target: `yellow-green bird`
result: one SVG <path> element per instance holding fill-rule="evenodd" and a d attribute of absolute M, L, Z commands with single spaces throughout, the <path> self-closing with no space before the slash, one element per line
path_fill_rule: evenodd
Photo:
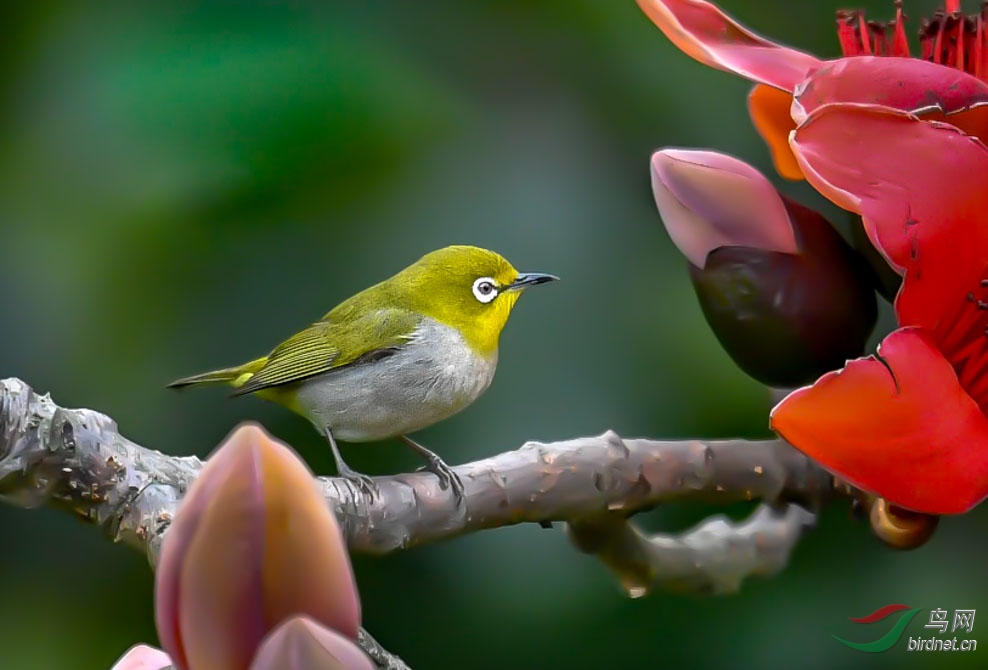
<path fill-rule="evenodd" d="M 234 395 L 251 394 L 282 405 L 310 420 L 328 439 L 340 475 L 355 482 L 374 496 L 377 490 L 370 478 L 348 467 L 341 455 L 335 439 L 353 443 L 397 437 L 425 457 L 444 488 L 451 486 L 459 499 L 463 484 L 439 456 L 408 438 L 408 434 L 442 420 L 472 404 L 490 385 L 497 366 L 499 337 L 520 294 L 525 288 L 558 279 L 551 274 L 519 272 L 498 253 L 471 246 L 450 246 L 428 254 L 390 278 L 347 299 L 317 321 L 277 346 L 270 354 L 241 365 L 180 379 L 169 384 L 170 388 L 202 384 L 225 384 L 236 388 Z"/>

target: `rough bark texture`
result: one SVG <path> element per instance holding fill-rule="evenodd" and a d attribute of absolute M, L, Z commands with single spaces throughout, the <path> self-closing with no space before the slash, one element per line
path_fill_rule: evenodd
<path fill-rule="evenodd" d="M 814 463 L 781 440 L 670 441 L 622 438 L 610 431 L 602 435 L 548 443 L 530 442 L 518 449 L 453 468 L 465 486 L 461 505 L 428 471 L 375 478 L 381 494 L 372 498 L 346 480 L 333 477 L 318 477 L 328 503 L 333 507 L 352 551 L 382 554 L 475 531 L 525 522 L 567 522 L 570 537 L 580 550 L 597 555 L 634 597 L 656 587 L 701 593 L 724 593 L 737 590 L 747 575 L 769 576 L 782 569 L 803 531 L 813 525 L 815 510 L 831 497 L 850 493 Z M 119 434 L 114 420 L 94 410 L 62 408 L 13 377 L 0 382 L 0 500 L 23 507 L 49 505 L 70 511 L 100 527 L 110 538 L 144 551 L 154 566 L 165 533 L 184 494 L 204 464 L 196 457 L 172 457 L 136 444 Z M 692 500 L 722 503 L 758 499 L 766 503 L 741 524 L 714 517 L 683 534 L 646 536 L 627 519 L 632 513 L 663 503 Z M 401 663 L 375 644 L 377 663 Z"/>

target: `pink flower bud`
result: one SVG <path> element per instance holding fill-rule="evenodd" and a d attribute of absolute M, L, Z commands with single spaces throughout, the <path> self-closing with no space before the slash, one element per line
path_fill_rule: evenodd
<path fill-rule="evenodd" d="M 296 617 L 283 623 L 265 638 L 249 670 L 374 670 L 374 666 L 370 660 L 353 641 L 305 617 Z"/>
<path fill-rule="evenodd" d="M 168 655 L 156 648 L 141 644 L 131 647 L 110 670 L 164 670 L 172 666 L 172 662 Z"/>
<path fill-rule="evenodd" d="M 156 580 L 156 622 L 161 642 L 180 670 L 243 670 L 248 667 L 263 638 L 284 620 L 302 614 L 355 640 L 360 626 L 359 601 L 345 544 L 335 519 L 305 464 L 286 446 L 272 439 L 260 427 L 248 425 L 236 429 L 211 457 L 184 500 L 164 542 Z"/>
<path fill-rule="evenodd" d="M 695 267 L 704 268 L 709 252 L 721 247 L 748 247 L 794 254 L 798 251 L 795 235 L 784 203 L 768 179 L 754 168 L 735 158 L 717 152 L 664 149 L 653 154 L 651 161 L 652 188 L 657 207 L 673 242 Z"/>

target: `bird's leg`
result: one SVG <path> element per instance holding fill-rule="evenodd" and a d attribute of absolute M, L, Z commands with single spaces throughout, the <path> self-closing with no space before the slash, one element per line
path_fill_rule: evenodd
<path fill-rule="evenodd" d="M 413 449 L 426 459 L 429 464 L 424 468 L 438 476 L 441 489 L 451 488 L 458 504 L 463 498 L 464 489 L 462 482 L 450 466 L 443 461 L 440 456 L 416 442 L 407 436 L 403 435 L 398 438 L 405 444 Z"/>
<path fill-rule="evenodd" d="M 333 435 L 330 427 L 325 427 L 324 434 L 329 443 L 339 476 L 353 483 L 373 500 L 374 497 L 380 497 L 380 492 L 376 484 L 371 477 L 354 470 L 347 465 L 343 458 Z"/>

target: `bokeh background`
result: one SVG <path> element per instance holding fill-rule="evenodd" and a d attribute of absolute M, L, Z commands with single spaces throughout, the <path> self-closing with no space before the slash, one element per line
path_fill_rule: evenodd
<path fill-rule="evenodd" d="M 465 242 L 497 249 L 522 269 L 555 272 L 565 280 L 525 296 L 503 338 L 499 376 L 486 396 L 461 415 L 420 434 L 421 441 L 456 463 L 517 447 L 528 439 L 561 439 L 613 429 L 626 436 L 766 437 L 766 391 L 733 366 L 705 325 L 680 258 L 661 227 L 650 196 L 647 163 L 651 150 L 666 145 L 714 147 L 771 170 L 766 151 L 745 117 L 746 82 L 702 66 L 677 51 L 629 0 L 350 2 L 285 3 L 3 3 L 0 19 L 0 376 L 19 376 L 65 405 L 97 408 L 114 417 L 129 438 L 169 453 L 206 455 L 239 421 L 256 420 L 297 448 L 318 472 L 333 472 L 327 448 L 306 421 L 254 398 L 229 401 L 222 390 L 177 394 L 162 388 L 172 378 L 259 355 L 342 299 L 442 245 Z M 890 602 L 945 609 L 988 607 L 984 565 L 986 511 L 944 520 L 930 545 L 908 554 L 884 549 L 839 506 L 799 546 L 787 571 L 769 580 L 751 580 L 736 597 L 703 598 L 664 594 L 630 601 L 600 564 L 574 551 L 560 530 L 516 526 L 355 563 L 368 630 L 417 669 L 530 667 L 937 668 L 982 666 L 988 646 L 988 620 L 973 629 L 986 648 L 970 654 L 907 653 L 904 641 L 884 655 L 856 653 L 830 637 L 878 638 L 846 621 Z M 11 670 L 107 668 L 134 641 L 154 641 L 151 573 L 143 558 L 60 512 L 0 507 L 0 667 Z M 819 54 L 837 55 L 832 2 L 727 0 L 722 5 L 754 29 Z M 371 473 L 397 472 L 420 464 L 397 443 L 343 447 L 352 465 Z M 684 529 L 716 510 L 695 505 L 657 510 L 646 518 L 651 528 Z M 861 2 L 877 20 L 892 16 L 892 2 Z M 814 206 L 822 200 L 803 186 L 785 185 L 787 192 Z M 906 8 L 918 19 L 937 3 L 911 0 Z M 906 633 L 923 635 L 924 612 Z"/>

